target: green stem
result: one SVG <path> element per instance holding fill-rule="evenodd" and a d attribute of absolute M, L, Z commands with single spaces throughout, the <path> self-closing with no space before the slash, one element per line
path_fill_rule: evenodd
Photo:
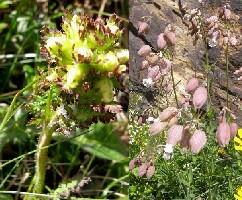
<path fill-rule="evenodd" d="M 226 105 L 228 108 L 229 101 L 228 103 L 229 97 L 228 91 L 229 85 L 229 72 L 228 57 L 228 49 L 229 45 L 227 42 L 226 51 Z"/>
<path fill-rule="evenodd" d="M 204 152 L 204 150 L 202 154 L 203 154 L 203 161 L 205 164 L 206 169 L 207 173 L 208 180 L 209 194 L 209 200 L 212 200 L 211 189 L 211 174 L 209 168 L 207 164 L 207 158 Z"/>
<path fill-rule="evenodd" d="M 50 88 L 47 101 L 46 100 L 45 118 L 43 124 L 42 132 L 41 133 L 38 142 L 37 148 L 39 149 L 36 154 L 36 169 L 35 174 L 30 185 L 27 192 L 42 193 L 43 187 L 44 189 L 46 171 L 45 170 L 47 159 L 47 153 L 48 149 L 43 147 L 49 146 L 53 131 L 52 129 L 48 127 L 50 119 L 50 112 L 51 106 L 52 92 L 51 88 Z M 25 196 L 24 200 L 29 200 L 34 198 L 27 196 Z"/>
<path fill-rule="evenodd" d="M 171 73 L 172 81 L 173 89 L 174 93 L 177 106 L 178 109 L 179 107 L 179 105 L 176 92 L 175 84 L 173 70 L 173 66 L 171 66 Z"/>

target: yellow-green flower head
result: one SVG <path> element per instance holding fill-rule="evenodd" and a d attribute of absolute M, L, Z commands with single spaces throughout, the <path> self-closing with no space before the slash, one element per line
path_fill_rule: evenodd
<path fill-rule="evenodd" d="M 66 85 L 65 83 L 64 88 L 69 89 L 73 89 L 77 87 L 77 86 L 86 74 L 88 73 L 89 69 L 89 65 L 87 64 L 79 63 L 79 64 L 68 66 L 66 67 L 69 69 L 67 74 L 66 75 Z"/>
<path fill-rule="evenodd" d="M 239 129 L 238 132 L 238 136 L 235 137 L 234 140 L 236 142 L 235 149 L 239 151 L 242 151 L 242 129 Z"/>
<path fill-rule="evenodd" d="M 98 63 L 99 64 L 95 65 L 95 68 L 100 70 L 101 71 L 109 71 L 109 72 L 111 71 L 119 65 L 119 62 L 117 57 L 114 52 L 110 52 L 112 51 L 109 52 L 105 54 L 98 55 Z"/>
<path fill-rule="evenodd" d="M 235 199 L 240 200 L 242 200 L 242 185 L 239 189 L 238 187 L 237 194 L 234 194 Z"/>
<path fill-rule="evenodd" d="M 113 88 L 113 84 L 111 80 L 108 78 L 104 77 L 100 79 L 100 80 L 95 83 L 94 88 L 95 89 L 97 89 L 99 94 L 101 97 L 101 101 L 107 103 L 111 102 L 112 100 L 113 102 L 114 95 Z"/>

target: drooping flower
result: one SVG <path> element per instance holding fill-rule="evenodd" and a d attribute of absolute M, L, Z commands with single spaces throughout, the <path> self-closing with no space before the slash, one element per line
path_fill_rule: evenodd
<path fill-rule="evenodd" d="M 163 131 L 164 131 L 168 124 L 168 122 L 163 122 L 157 121 L 159 122 L 154 122 L 150 127 L 150 134 L 151 136 L 156 135 L 162 132 Z"/>
<path fill-rule="evenodd" d="M 168 129 L 167 134 L 166 144 L 170 144 L 174 147 L 177 143 L 181 141 L 182 136 L 184 128 L 182 125 L 173 125 L 172 127 Z"/>
<path fill-rule="evenodd" d="M 146 175 L 147 179 L 149 179 L 154 175 L 155 171 L 155 166 L 154 165 L 150 165 L 147 170 Z"/>
<path fill-rule="evenodd" d="M 150 27 L 148 23 L 144 22 L 139 22 L 138 27 L 138 34 L 141 35 L 145 33 L 149 30 Z"/>
<path fill-rule="evenodd" d="M 231 136 L 230 136 L 232 140 L 234 137 L 235 137 L 238 131 L 238 127 L 237 123 L 231 123 L 230 126 L 230 130 Z"/>
<path fill-rule="evenodd" d="M 206 103 L 207 99 L 207 89 L 203 87 L 200 87 L 196 89 L 193 95 L 193 101 L 192 101 L 195 108 L 200 108 Z"/>
<path fill-rule="evenodd" d="M 219 146 L 223 147 L 227 146 L 230 140 L 231 135 L 230 132 L 230 128 L 229 124 L 225 123 L 227 122 L 224 122 L 220 123 L 216 132 L 216 136 Z"/>
<path fill-rule="evenodd" d="M 143 46 L 142 46 L 138 52 L 138 56 L 139 55 L 143 57 L 147 56 L 147 54 L 148 56 L 151 51 L 152 51 L 150 46 L 149 45 L 145 45 Z"/>
<path fill-rule="evenodd" d="M 159 50 L 163 50 L 167 45 L 167 43 L 164 36 L 164 33 L 160 33 L 162 34 L 158 35 L 157 42 L 157 46 Z"/>
<path fill-rule="evenodd" d="M 242 129 L 239 129 L 238 132 L 238 136 L 235 137 L 234 140 L 236 142 L 235 149 L 239 151 L 242 151 Z"/>
<path fill-rule="evenodd" d="M 139 167 L 138 172 L 138 176 L 141 177 L 145 174 L 146 174 L 146 173 L 148 166 L 146 163 L 144 163 Z"/>
<path fill-rule="evenodd" d="M 189 93 L 195 91 L 197 89 L 199 82 L 197 78 L 191 78 L 186 86 L 185 91 Z"/>
<path fill-rule="evenodd" d="M 190 149 L 192 153 L 197 154 L 199 153 L 206 143 L 207 139 L 205 132 L 200 130 L 196 130 L 192 135 L 189 141 L 189 143 Z"/>

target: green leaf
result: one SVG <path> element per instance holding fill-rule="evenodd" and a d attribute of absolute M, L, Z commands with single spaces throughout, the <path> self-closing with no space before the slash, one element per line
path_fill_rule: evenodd
<path fill-rule="evenodd" d="M 115 132 L 113 132 L 113 128 L 112 125 L 108 124 L 104 124 L 100 122 L 96 124 L 91 125 L 89 129 L 91 130 L 89 133 L 83 136 L 76 139 L 76 142 L 81 143 L 82 143 L 82 148 L 98 157 L 105 159 L 118 161 L 119 162 L 125 159 L 128 153 L 126 149 L 127 149 L 124 143 L 123 143 Z"/>

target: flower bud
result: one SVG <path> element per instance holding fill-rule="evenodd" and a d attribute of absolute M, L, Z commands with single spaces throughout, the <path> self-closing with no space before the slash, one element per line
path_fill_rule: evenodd
<path fill-rule="evenodd" d="M 137 159 L 132 159 L 129 163 L 129 170 L 131 171 L 135 168 L 137 163 Z"/>
<path fill-rule="evenodd" d="M 156 63 L 158 61 L 159 57 L 156 55 L 148 57 L 147 58 L 148 62 L 152 65 Z"/>
<path fill-rule="evenodd" d="M 175 35 L 175 33 L 170 31 L 168 28 L 169 27 L 166 27 L 164 33 L 164 35 L 167 40 L 167 42 L 171 44 L 172 45 L 174 45 L 176 40 Z"/>
<path fill-rule="evenodd" d="M 231 11 L 229 9 L 225 8 L 224 11 L 224 18 L 227 20 L 229 20 L 231 16 Z"/>
<path fill-rule="evenodd" d="M 115 52 L 117 57 L 120 64 L 126 64 L 129 60 L 129 51 L 126 49 L 120 49 Z"/>
<path fill-rule="evenodd" d="M 148 167 L 146 163 L 144 163 L 139 167 L 138 172 L 138 176 L 141 177 L 145 174 L 146 174 L 146 172 Z"/>
<path fill-rule="evenodd" d="M 148 45 L 144 45 L 144 47 L 143 45 L 139 51 L 138 50 L 138 55 L 142 56 L 143 57 L 147 56 L 147 54 L 148 56 L 151 51 L 151 47 Z"/>
<path fill-rule="evenodd" d="M 196 89 L 193 95 L 193 104 L 195 108 L 200 108 L 206 103 L 207 99 L 207 89 L 203 87 L 200 87 Z"/>
<path fill-rule="evenodd" d="M 163 50 L 167 45 L 167 43 L 164 37 L 164 34 L 162 33 L 158 36 L 157 41 L 157 45 L 158 49 Z"/>
<path fill-rule="evenodd" d="M 186 86 L 185 91 L 189 93 L 194 91 L 198 88 L 199 84 L 199 82 L 197 78 L 194 78 L 190 79 L 190 80 Z"/>
<path fill-rule="evenodd" d="M 236 135 L 238 131 L 238 127 L 237 123 L 231 123 L 230 126 L 230 138 L 233 139 Z"/>
<path fill-rule="evenodd" d="M 82 79 L 87 73 L 89 69 L 89 65 L 87 64 L 80 63 L 72 66 L 71 66 L 66 75 L 66 82 L 65 86 L 66 88 L 70 88 L 72 89 L 76 88 L 79 83 Z"/>
<path fill-rule="evenodd" d="M 224 147 L 229 144 L 230 138 L 231 138 L 230 127 L 227 123 L 223 122 L 221 123 L 220 123 L 216 132 L 216 136 L 218 143 L 220 147 Z"/>
<path fill-rule="evenodd" d="M 172 127 L 168 129 L 167 135 L 166 144 L 170 144 L 174 147 L 177 143 L 181 141 L 182 136 L 184 128 L 182 125 L 173 125 Z"/>
<path fill-rule="evenodd" d="M 198 154 L 204 146 L 206 144 L 207 138 L 205 132 L 204 132 L 200 130 L 196 130 L 191 137 L 189 141 L 189 145 L 192 153 L 194 154 Z"/>
<path fill-rule="evenodd" d="M 147 60 L 143 60 L 145 61 L 142 61 L 141 69 L 143 69 L 149 65 L 149 62 Z"/>
<path fill-rule="evenodd" d="M 161 122 L 157 121 L 159 122 L 154 122 L 150 127 L 150 135 L 153 136 L 158 134 L 165 130 L 168 124 L 167 122 Z"/>
<path fill-rule="evenodd" d="M 139 22 L 138 33 L 140 35 L 141 35 L 147 32 L 148 31 L 150 27 L 148 23 L 144 22 Z"/>
<path fill-rule="evenodd" d="M 178 121 L 178 120 L 177 116 L 173 116 L 175 117 L 172 117 L 168 123 L 168 126 L 169 128 L 176 124 Z"/>
<path fill-rule="evenodd" d="M 166 144 L 170 144 L 174 147 L 177 143 L 181 141 L 183 129 L 183 126 L 181 125 L 173 125 L 172 127 L 168 129 L 167 133 Z"/>
<path fill-rule="evenodd" d="M 159 66 L 157 65 L 153 67 L 149 67 L 148 70 L 148 78 L 154 79 L 159 73 Z"/>
<path fill-rule="evenodd" d="M 114 53 L 110 51 L 111 52 L 109 52 L 105 54 L 100 54 L 98 57 L 98 64 L 94 65 L 97 70 L 106 71 L 110 72 L 111 71 L 120 64 L 119 63 L 117 56 L 116 57 L 115 53 Z"/>
<path fill-rule="evenodd" d="M 152 165 L 148 167 L 146 174 L 147 179 L 150 179 L 153 175 L 155 172 L 155 166 Z"/>
<path fill-rule="evenodd" d="M 112 81 L 108 78 L 104 77 L 105 78 L 102 78 L 98 81 L 96 83 L 95 82 L 94 89 L 97 89 L 99 94 L 101 97 L 101 101 L 107 103 L 112 101 L 114 96 L 113 89 L 113 85 Z"/>
<path fill-rule="evenodd" d="M 164 109 L 160 115 L 159 116 L 160 121 L 162 122 L 167 121 L 171 118 L 178 113 L 178 112 L 177 108 L 173 107 L 169 107 L 165 109 Z"/>
<path fill-rule="evenodd" d="M 230 36 L 229 41 L 232 46 L 236 46 L 237 42 L 237 41 L 236 37 L 231 37 Z"/>

